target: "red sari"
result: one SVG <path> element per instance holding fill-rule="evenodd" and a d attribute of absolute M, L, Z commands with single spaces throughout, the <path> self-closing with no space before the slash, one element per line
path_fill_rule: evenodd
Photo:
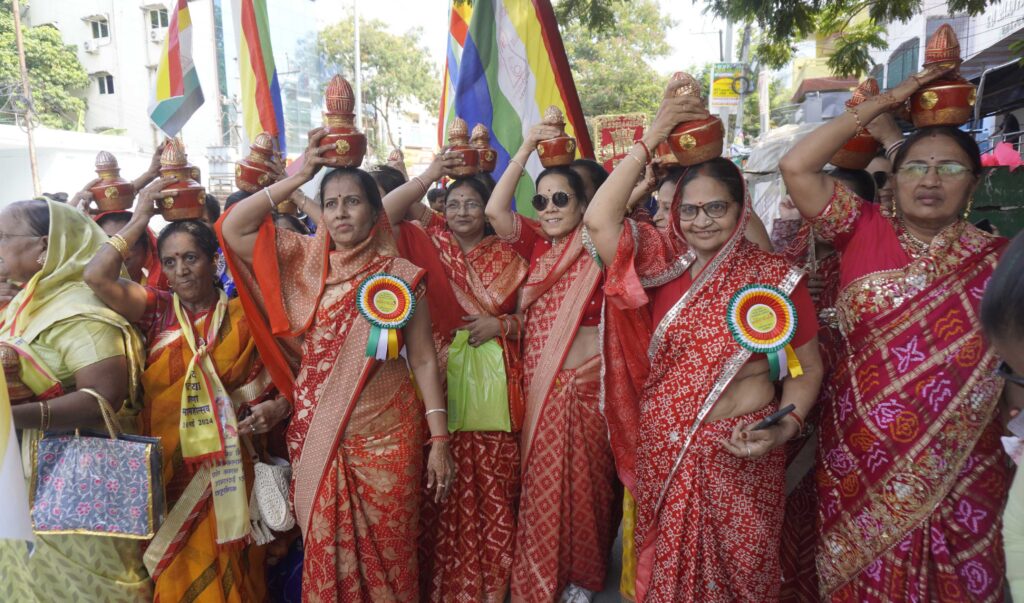
<path fill-rule="evenodd" d="M 672 222 L 672 234 L 663 237 L 653 226 L 627 221 L 605 287 L 610 304 L 631 309 L 651 302 L 654 331 L 646 352 L 649 372 L 636 397 L 625 395 L 614 383 L 630 379 L 624 372 L 608 370 L 606 412 L 629 416 L 621 407 L 639 406 L 639 422 L 610 422 L 612 441 L 621 466 L 633 471 L 623 477 L 636 500 L 635 546 L 638 553 L 636 592 L 638 601 L 677 602 L 771 601 L 777 598 L 779 585 L 778 539 L 782 521 L 784 452 L 781 448 L 755 461 L 736 457 L 722 447 L 735 425 L 759 420 L 773 411 L 772 404 L 750 415 L 703 423 L 724 390 L 752 355 L 733 339 L 724 319 L 730 298 L 741 288 L 754 283 L 773 284 L 793 297 L 800 327 L 791 344 L 795 348 L 813 339 L 817 326 L 801 272 L 790 267 L 782 258 L 762 251 L 742 236 L 749 212 L 747 208 L 728 242 L 693 280 L 688 269 L 697 256 L 686 246 L 677 222 Z M 625 363 L 617 355 L 605 359 L 610 368 Z M 672 207 L 675 215 L 681 196 L 677 194 Z M 652 288 L 653 299 L 643 289 Z"/>
<path fill-rule="evenodd" d="M 511 574 L 516 505 L 519 487 L 519 436 L 512 432 L 457 432 L 452 434 L 452 452 L 457 468 L 456 479 L 444 504 L 439 506 L 428 499 L 424 503 L 421 542 L 421 574 L 425 600 L 440 602 L 455 601 L 503 602 L 508 591 Z M 492 235 L 486 237 L 471 250 L 464 252 L 440 215 L 431 213 L 425 226 L 451 284 L 462 314 L 485 314 L 496 316 L 515 313 L 518 289 L 526 275 L 527 265 L 509 244 Z"/>
<path fill-rule="evenodd" d="M 293 396 L 293 413 L 286 436 L 293 469 L 292 489 L 296 518 L 304 537 L 303 594 L 304 601 L 412 601 L 418 597 L 416 543 L 423 458 L 422 404 L 417 399 L 405 360 L 378 361 L 364 356 L 370 325 L 357 310 L 355 296 L 360 284 L 371 275 L 384 272 L 403 278 L 423 298 L 422 270 L 399 258 L 383 212 L 367 240 L 352 249 L 331 252 L 327 229 L 320 228 L 315 239 L 275 228 L 269 217 L 259 231 L 252 269 L 228 252 L 228 260 L 237 280 L 243 304 L 259 313 L 249 319 L 265 332 L 269 326 L 276 336 L 302 336 L 301 364 L 275 367 Z M 279 349 L 271 362 L 293 357 Z M 257 344 L 267 345 L 268 339 L 256 337 Z"/>
<path fill-rule="evenodd" d="M 812 221 L 819 234 L 842 252 L 838 317 L 849 351 L 833 377 L 834 404 L 822 410 L 817 476 L 821 531 L 817 562 L 821 596 L 831 602 L 920 601 L 1003 601 L 1004 559 L 999 537 L 1001 512 L 1008 486 L 1007 470 L 1000 444 L 995 409 L 1003 384 L 992 374 L 997 360 L 982 340 L 977 308 L 985 285 L 1006 242 L 959 220 L 939 233 L 929 245 L 917 243 L 894 221 L 838 183 L 828 208 Z"/>
<path fill-rule="evenodd" d="M 518 304 L 527 317 L 524 344 L 524 389 L 527 399 L 521 442 L 522 470 L 522 496 L 516 531 L 511 590 L 513 601 L 546 602 L 556 600 L 569 583 L 595 592 L 603 588 L 615 527 L 611 518 L 614 505 L 614 466 L 600 405 L 600 357 L 596 355 L 574 370 L 562 367 L 580 325 L 600 316 L 600 302 L 593 298 L 599 287 L 600 269 L 582 245 L 582 225 L 557 244 L 547 241 L 535 227 L 516 214 L 513 247 L 532 264 Z"/>

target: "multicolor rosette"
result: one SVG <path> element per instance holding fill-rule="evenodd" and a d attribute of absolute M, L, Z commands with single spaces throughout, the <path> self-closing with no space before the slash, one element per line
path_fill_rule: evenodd
<path fill-rule="evenodd" d="M 797 318 L 795 306 L 786 293 L 776 287 L 762 284 L 754 284 L 742 288 L 731 298 L 727 312 L 727 324 L 734 338 L 745 350 L 766 355 L 770 366 L 770 380 L 777 381 L 789 375 L 795 378 L 804 373 L 794 350 L 790 345 L 797 329 Z"/>
<path fill-rule="evenodd" d="M 366 349 L 366 356 L 380 360 L 397 359 L 405 349 L 401 330 L 410 320 L 415 310 L 416 300 L 409 284 L 397 276 L 385 273 L 380 273 L 369 277 L 362 283 L 358 292 L 357 303 L 359 311 L 371 326 Z"/>

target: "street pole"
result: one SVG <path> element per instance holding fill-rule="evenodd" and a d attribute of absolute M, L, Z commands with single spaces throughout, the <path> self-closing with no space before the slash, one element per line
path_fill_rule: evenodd
<path fill-rule="evenodd" d="M 357 129 L 362 130 L 361 75 L 360 25 L 359 0 L 354 0 L 354 50 L 355 110 L 355 125 Z"/>
<path fill-rule="evenodd" d="M 37 197 L 42 194 L 35 148 L 32 123 L 33 115 L 33 109 L 31 91 L 28 75 L 21 27 L 20 8 L 19 0 L 13 0 L 12 7 L 14 19 L 15 35 L 17 49 L 19 60 L 23 92 L 26 99 L 26 106 L 25 119 L 27 134 L 30 166 L 33 185 L 33 194 Z"/>
<path fill-rule="evenodd" d="M 734 141 L 738 140 L 742 142 L 744 108 L 744 104 L 746 93 L 746 84 L 740 91 L 739 101 L 736 116 Z M 749 52 L 751 33 L 751 23 L 748 22 L 744 27 L 741 48 L 740 62 L 745 66 L 749 60 Z"/>

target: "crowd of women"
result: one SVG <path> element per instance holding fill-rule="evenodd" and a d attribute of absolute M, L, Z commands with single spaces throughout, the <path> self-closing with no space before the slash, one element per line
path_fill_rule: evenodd
<path fill-rule="evenodd" d="M 168 514 L 154 539 L 143 542 L 100 535 L 40 535 L 30 559 L 12 542 L 0 543 L 0 588 L 5 600 L 184 601 L 591 601 L 606 583 L 613 540 L 623 525 L 622 594 L 639 601 L 1003 601 L 1008 566 L 1012 587 L 1021 590 L 1024 485 L 1019 477 L 1007 511 L 1005 546 L 999 530 L 1012 474 L 1000 443 L 1005 409 L 1022 406 L 1024 359 L 1024 245 L 985 233 L 969 223 L 971 196 L 982 175 L 978 147 L 970 136 L 952 127 L 925 128 L 903 138 L 891 111 L 941 72 L 931 68 L 817 128 L 784 157 L 779 166 L 802 226 L 766 235 L 737 166 L 719 157 L 682 169 L 652 165 L 652 152 L 678 124 L 709 117 L 698 97 L 668 93 L 649 129 L 610 174 L 590 160 L 544 170 L 535 180 L 535 221 L 514 211 L 513 197 L 537 144 L 560 133 L 543 123 L 532 128 L 497 182 L 476 175 L 433 187 L 462 163 L 458 155 L 440 154 L 422 175 L 409 179 L 393 168 L 328 170 L 312 200 L 299 191 L 326 166 L 324 130 L 313 130 L 300 170 L 253 194 L 233 194 L 223 217 L 173 222 L 155 236 L 148 227 L 173 178 L 143 175 L 134 211 L 96 216 L 54 200 L 13 201 L 0 210 L 0 344 L 16 351 L 18 382 L 32 391 L 12 407 L 28 477 L 37 461 L 32 451 L 44 432 L 95 425 L 107 400 L 130 431 L 160 438 Z M 499 346 L 505 369 L 493 375 L 508 401 L 508 429 L 449 432 L 448 359 L 484 345 Z M 296 528 L 260 545 L 240 509 L 249 505 L 254 460 L 272 454 L 288 459 Z M 879 205 L 874 183 L 856 174 L 822 172 L 831 156 L 865 123 L 891 160 L 891 198 Z M 210 458 L 239 461 L 238 487 L 212 487 Z M 316 227 L 276 212 L 290 199 Z M 192 407 L 183 392 L 209 388 L 208 406 Z M 655 194 L 654 216 L 637 203 Z"/>

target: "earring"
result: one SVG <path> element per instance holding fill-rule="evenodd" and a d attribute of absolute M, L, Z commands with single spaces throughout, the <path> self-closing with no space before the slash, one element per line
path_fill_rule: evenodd
<path fill-rule="evenodd" d="M 972 195 L 968 201 L 968 203 L 962 215 L 964 220 L 968 220 L 972 209 L 974 200 Z"/>
<path fill-rule="evenodd" d="M 46 251 L 43 251 L 37 259 L 37 261 L 40 266 L 44 266 L 46 262 L 47 256 Z"/>

